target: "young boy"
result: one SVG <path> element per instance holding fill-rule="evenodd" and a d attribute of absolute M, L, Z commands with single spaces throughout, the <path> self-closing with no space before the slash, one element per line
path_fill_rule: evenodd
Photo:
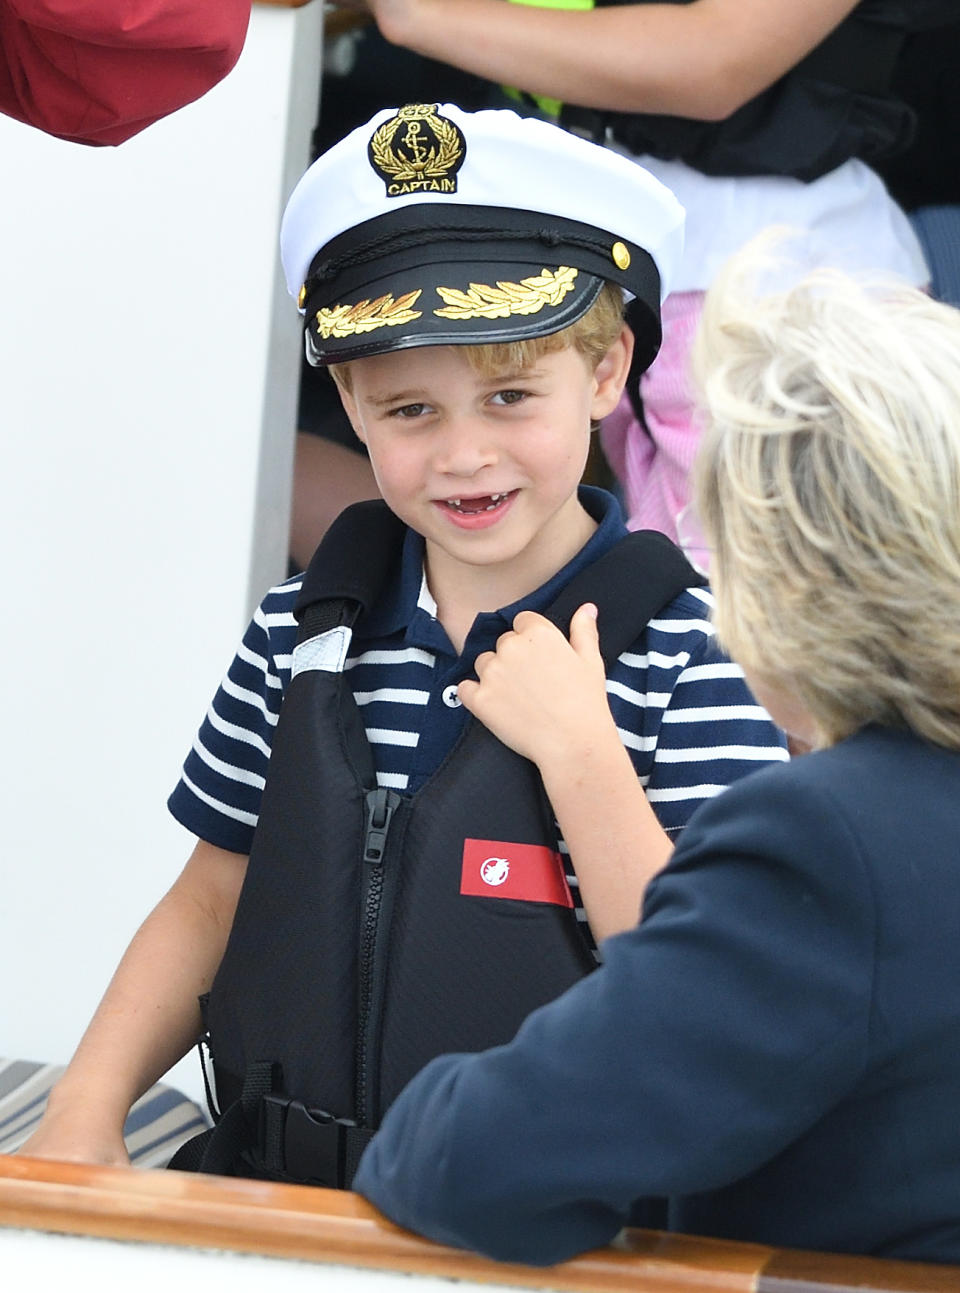
<path fill-rule="evenodd" d="M 584 909 L 597 940 L 634 922 L 644 881 L 665 862 L 676 834 L 698 802 L 757 765 L 786 758 L 778 732 L 747 691 L 740 671 L 715 653 L 707 620 L 709 599 L 690 570 L 645 613 L 603 562 L 634 551 L 612 497 L 579 487 L 594 423 L 615 407 L 632 361 L 648 364 L 659 341 L 659 301 L 680 248 L 682 213 L 670 194 L 632 163 L 545 124 L 502 112 L 467 114 L 452 106 L 412 105 L 380 114 L 315 162 L 292 195 L 283 223 L 282 252 L 289 286 L 305 314 L 307 354 L 333 371 L 351 422 L 366 445 L 385 501 L 344 513 L 305 576 L 268 593 L 210 710 L 169 806 L 200 840 L 182 875 L 138 933 L 26 1153 L 124 1161 L 120 1129 L 129 1103 L 198 1037 L 203 995 L 222 1117 L 209 1143 L 175 1165 L 349 1185 L 358 1155 L 401 1086 L 435 1054 L 505 1042 L 527 1014 L 593 968 L 594 958 L 576 920 Z M 609 670 L 587 664 L 590 685 L 603 699 L 604 756 L 591 762 L 561 743 L 544 787 L 534 766 L 470 719 L 457 691 L 522 612 L 551 610 L 562 593 L 601 604 L 599 629 L 626 624 L 625 641 L 607 640 Z M 580 868 L 575 831 L 566 867 L 559 856 L 565 819 L 586 801 L 611 821 L 630 818 L 598 866 Z M 583 611 L 572 622 L 572 649 L 556 629 L 543 665 L 552 669 L 557 646 L 586 655 L 597 630 Z M 654 585 L 679 557 L 666 540 L 654 545 L 636 584 Z M 554 700 L 559 716 L 580 693 L 565 684 Z"/>

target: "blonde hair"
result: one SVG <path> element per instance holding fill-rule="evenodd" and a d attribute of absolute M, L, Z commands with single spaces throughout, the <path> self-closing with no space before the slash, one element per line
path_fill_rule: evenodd
<path fill-rule="evenodd" d="M 908 729 L 939 745 L 960 749 L 960 313 L 905 285 L 859 283 L 833 270 L 812 272 L 789 291 L 760 299 L 745 288 L 765 264 L 762 246 L 742 253 L 708 294 L 693 363 L 705 404 L 703 437 L 694 475 L 697 506 L 712 560 L 718 635 L 747 671 L 786 688 L 801 700 L 828 745 L 870 722 Z"/>
<path fill-rule="evenodd" d="M 540 356 L 570 347 L 582 354 L 591 370 L 595 370 L 620 333 L 623 324 L 625 304 L 620 286 L 606 281 L 595 302 L 583 315 L 570 326 L 555 333 L 512 342 L 466 345 L 460 347 L 474 371 L 485 377 L 492 377 L 501 372 L 519 372 L 534 365 Z M 341 390 L 352 393 L 351 362 L 329 366 L 329 371 Z"/>

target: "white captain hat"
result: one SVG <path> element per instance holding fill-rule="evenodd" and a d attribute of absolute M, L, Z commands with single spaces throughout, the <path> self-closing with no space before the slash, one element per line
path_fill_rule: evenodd
<path fill-rule="evenodd" d="M 305 173 L 289 199 L 281 227 L 281 253 L 288 287 L 304 315 L 307 356 L 314 365 L 327 365 L 412 346 L 504 342 L 559 331 L 587 312 L 607 280 L 620 285 L 628 301 L 627 318 L 636 336 L 635 364 L 642 369 L 652 361 L 660 344 L 660 307 L 682 254 L 684 211 L 671 192 L 635 162 L 538 119 L 521 117 L 509 110 L 467 112 L 451 104 L 413 104 L 381 111 L 323 154 Z"/>

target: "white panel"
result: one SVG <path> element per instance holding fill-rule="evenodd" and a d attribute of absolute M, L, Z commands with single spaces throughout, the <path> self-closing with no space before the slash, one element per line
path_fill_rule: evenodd
<path fill-rule="evenodd" d="M 0 489 L 0 586 L 7 610 L 0 702 L 4 733 L 0 760 L 0 1055 L 65 1061 L 135 926 L 175 876 L 193 841 L 166 815 L 165 797 L 250 612 L 252 591 L 284 575 L 299 350 L 295 310 L 282 291 L 277 242 L 282 204 L 306 161 L 319 92 L 321 5 L 296 10 L 255 6 L 247 46 L 235 71 L 210 94 L 116 149 L 81 148 L 0 117 L 3 201 L 0 222 L 0 415 L 4 444 Z M 180 1085 L 200 1090 L 192 1064 Z"/>
<path fill-rule="evenodd" d="M 173 1290 L 230 1289 L 232 1293 L 261 1293 L 276 1280 L 285 1293 L 316 1293 L 320 1290 L 334 1290 L 338 1293 L 440 1293 L 444 1290 L 496 1290 L 507 1293 L 513 1286 L 373 1270 L 243 1254 L 184 1249 L 84 1237 L 46 1235 L 29 1231 L 0 1230 L 0 1265 L 12 1288 L 91 1290 L 136 1289 L 138 1293 L 169 1293 Z"/>

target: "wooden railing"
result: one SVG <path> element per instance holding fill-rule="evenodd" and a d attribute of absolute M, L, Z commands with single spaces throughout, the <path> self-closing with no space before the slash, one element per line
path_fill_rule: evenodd
<path fill-rule="evenodd" d="M 486 1283 L 599 1293 L 801 1293 L 960 1293 L 960 1268 L 858 1257 L 832 1256 L 639 1230 L 626 1232 L 617 1244 L 547 1269 L 497 1262 L 425 1241 L 395 1226 L 355 1194 L 306 1187 L 178 1173 L 60 1163 L 20 1157 L 0 1157 L 0 1226 L 249 1253 Z"/>

